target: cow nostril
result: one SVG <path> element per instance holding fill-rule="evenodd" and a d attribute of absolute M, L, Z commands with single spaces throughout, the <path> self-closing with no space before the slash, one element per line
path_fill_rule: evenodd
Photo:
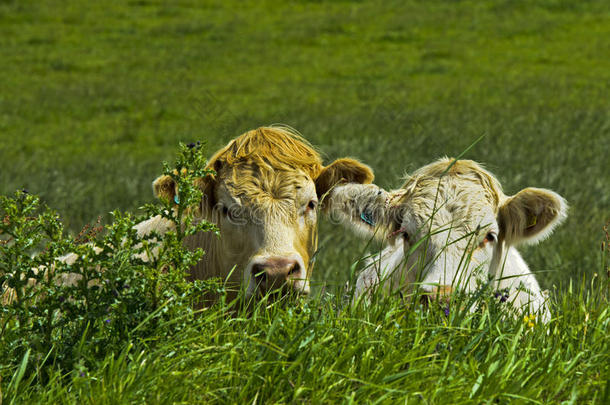
<path fill-rule="evenodd" d="M 267 276 L 266 270 L 264 266 L 256 264 L 252 266 L 252 275 L 258 284 L 263 284 L 266 282 Z"/>
<path fill-rule="evenodd" d="M 299 275 L 300 271 L 300 266 L 298 262 L 295 262 L 291 267 L 288 273 L 288 276 L 295 276 Z"/>

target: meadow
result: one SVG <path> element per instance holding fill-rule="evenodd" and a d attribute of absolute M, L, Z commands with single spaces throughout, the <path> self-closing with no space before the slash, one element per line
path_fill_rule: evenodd
<path fill-rule="evenodd" d="M 345 306 L 340 289 L 351 276 L 367 245 L 327 221 L 320 224 L 320 250 L 313 279 L 318 296 L 293 308 L 274 308 L 256 315 L 227 320 L 225 308 L 215 308 L 172 335 L 170 340 L 126 341 L 123 348 L 91 358 L 74 370 L 58 369 L 41 380 L 31 370 L 18 379 L 22 358 L 0 366 L 5 402 L 172 403 L 176 402 L 327 403 L 465 402 L 602 403 L 609 400 L 610 363 L 606 225 L 610 219 L 610 7 L 607 1 L 260 1 L 30 1 L 0 0 L 0 196 L 25 188 L 60 213 L 64 224 L 75 233 L 98 218 L 109 224 L 113 209 L 133 212 L 152 199 L 151 181 L 162 171 L 161 162 L 174 159 L 180 142 L 205 141 L 208 155 L 235 136 L 258 126 L 280 123 L 294 127 L 323 153 L 326 161 L 349 154 L 373 167 L 378 185 L 398 188 L 403 174 L 444 155 L 457 156 L 483 136 L 464 156 L 484 163 L 500 179 L 508 195 L 528 186 L 552 188 L 571 204 L 568 219 L 546 242 L 521 250 L 543 287 L 551 290 L 557 315 L 549 326 L 530 326 L 520 318 L 507 318 L 489 309 L 478 315 L 406 308 L 399 300 L 382 300 L 372 308 Z"/>

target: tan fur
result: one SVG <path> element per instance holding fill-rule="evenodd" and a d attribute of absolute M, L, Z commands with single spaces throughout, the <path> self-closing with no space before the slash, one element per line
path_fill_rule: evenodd
<path fill-rule="evenodd" d="M 370 168 L 353 159 L 340 159 L 324 168 L 319 153 L 299 135 L 288 129 L 275 127 L 262 127 L 239 136 L 215 153 L 209 160 L 207 167 L 214 170 L 216 174 L 197 181 L 204 195 L 199 211 L 201 218 L 214 223 L 220 228 L 221 235 L 220 239 L 208 234 L 194 235 L 187 240 L 187 246 L 203 248 L 206 252 L 203 260 L 192 269 L 191 278 L 196 279 L 215 277 L 228 278 L 234 285 L 245 284 L 251 288 L 251 276 L 243 272 L 255 260 L 267 257 L 275 258 L 284 256 L 297 257 L 305 268 L 301 278 L 308 279 L 314 267 L 309 263 L 317 247 L 316 213 L 302 213 L 311 199 L 315 200 L 340 181 L 370 183 L 374 178 Z M 152 185 L 157 197 L 173 200 L 176 192 L 176 186 L 170 176 L 161 176 Z"/>
<path fill-rule="evenodd" d="M 174 180 L 170 175 L 164 175 L 157 178 L 153 183 L 153 190 L 154 196 L 160 199 L 164 199 L 169 202 L 174 202 L 174 198 L 177 193 L 176 184 Z"/>
<path fill-rule="evenodd" d="M 315 181 L 317 194 L 321 196 L 325 194 L 335 185 L 341 182 L 364 184 L 370 184 L 374 179 L 372 170 L 367 166 L 353 159 L 344 158 L 337 160 L 330 165 L 323 169 Z"/>
<path fill-rule="evenodd" d="M 278 185 L 272 184 L 277 178 L 272 175 L 277 171 L 292 172 L 296 170 L 315 180 L 317 195 L 323 195 L 334 185 L 342 181 L 350 183 L 369 184 L 374 180 L 372 169 L 354 159 L 346 158 L 338 159 L 328 166 L 323 168 L 320 156 L 310 144 L 301 136 L 282 128 L 271 128 L 263 127 L 248 132 L 233 140 L 209 159 L 207 168 L 219 172 L 225 169 L 225 175 L 230 178 L 233 186 L 240 193 L 253 195 L 257 194 L 262 195 L 279 190 Z M 161 176 L 153 182 L 154 196 L 172 201 L 177 193 L 175 182 L 170 176 Z M 201 179 L 199 185 L 204 191 L 211 204 L 215 203 L 214 195 L 210 191 L 209 182 L 214 183 L 216 176 Z"/>
<path fill-rule="evenodd" d="M 498 220 L 502 232 L 500 238 L 510 245 L 515 245 L 522 242 L 535 243 L 547 237 L 555 224 L 564 220 L 567 212 L 565 201 L 557 194 L 548 190 L 533 188 L 526 188 L 515 195 L 505 200 L 498 213 Z"/>
<path fill-rule="evenodd" d="M 287 128 L 275 127 L 263 127 L 249 131 L 233 140 L 226 146 L 214 154 L 209 161 L 209 166 L 216 169 L 219 163 L 233 167 L 245 162 L 254 163 L 262 167 L 275 170 L 292 170 L 297 169 L 305 171 L 312 178 L 316 178 L 322 168 L 322 162 L 319 154 L 304 138 Z"/>

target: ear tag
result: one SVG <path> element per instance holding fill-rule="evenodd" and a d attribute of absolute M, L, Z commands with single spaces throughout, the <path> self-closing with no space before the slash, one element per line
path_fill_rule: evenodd
<path fill-rule="evenodd" d="M 176 196 L 175 194 L 174 198 L 174 202 L 177 204 L 181 203 L 180 202 L 180 200 L 177 194 Z"/>
<path fill-rule="evenodd" d="M 370 216 L 370 213 L 366 212 L 362 212 L 360 215 L 361 220 L 366 223 L 372 227 L 376 226 L 373 220 Z"/>
<path fill-rule="evenodd" d="M 537 223 L 537 216 L 535 215 L 533 215 L 529 217 L 528 220 L 527 228 L 531 228 L 535 226 Z"/>

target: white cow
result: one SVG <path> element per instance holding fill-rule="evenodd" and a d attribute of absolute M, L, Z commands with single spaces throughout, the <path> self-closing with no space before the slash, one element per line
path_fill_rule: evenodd
<path fill-rule="evenodd" d="M 444 295 L 456 289 L 471 291 L 491 279 L 498 290 L 508 290 L 508 300 L 516 307 L 538 312 L 545 321 L 549 316 L 545 293 L 514 246 L 521 244 L 534 244 L 547 237 L 566 216 L 567 204 L 563 198 L 549 189 L 527 188 L 512 196 L 505 196 L 497 179 L 474 161 L 443 158 L 418 170 L 407 178 L 402 188 L 388 192 L 372 184 L 367 185 L 349 184 L 337 186 L 329 194 L 326 208 L 332 215 L 361 233 L 388 239 L 388 246 L 381 252 L 367 261 L 367 265 L 357 280 L 356 297 L 381 284 L 386 291 L 408 292 L 418 285 L 431 295 Z"/>

